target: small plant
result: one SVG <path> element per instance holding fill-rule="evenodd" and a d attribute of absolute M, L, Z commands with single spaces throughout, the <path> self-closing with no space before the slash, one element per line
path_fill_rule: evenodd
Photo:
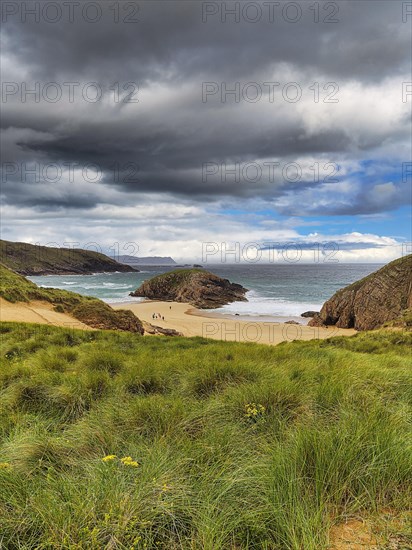
<path fill-rule="evenodd" d="M 121 463 L 125 466 L 134 467 L 136 468 L 140 465 L 139 464 L 138 462 L 133 460 L 132 457 L 128 456 L 127 456 L 120 459 Z"/>
<path fill-rule="evenodd" d="M 6 359 L 11 360 L 18 357 L 22 354 L 21 349 L 20 347 L 16 346 L 14 346 L 14 347 L 10 349 L 5 353 L 5 357 Z"/>
<path fill-rule="evenodd" d="M 120 459 L 118 459 L 117 455 L 113 454 L 112 454 L 104 456 L 101 460 L 105 463 L 115 463 L 117 462 L 122 464 L 123 466 L 135 468 L 139 467 L 139 463 L 137 461 L 133 460 L 131 456 L 126 456 Z"/>
<path fill-rule="evenodd" d="M 245 417 L 254 422 L 256 422 L 263 419 L 265 414 L 266 409 L 263 405 L 254 403 L 249 403 L 245 405 Z"/>
<path fill-rule="evenodd" d="M 117 455 L 111 454 L 113 455 L 106 455 L 106 456 L 102 458 L 102 461 L 106 463 L 115 461 L 117 459 Z"/>

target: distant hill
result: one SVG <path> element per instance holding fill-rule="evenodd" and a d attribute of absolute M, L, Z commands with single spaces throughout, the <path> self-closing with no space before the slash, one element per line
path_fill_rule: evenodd
<path fill-rule="evenodd" d="M 139 265 L 149 265 L 162 266 L 177 265 L 175 261 L 170 257 L 160 257 L 156 256 L 152 257 L 138 257 L 126 255 L 122 255 L 124 256 L 119 256 L 118 261 L 125 264 L 132 266 Z"/>
<path fill-rule="evenodd" d="M 86 274 L 108 272 L 126 272 L 139 271 L 131 266 L 120 263 L 103 254 L 93 251 L 80 249 L 56 248 L 30 244 L 0 240 L 0 262 L 7 267 L 18 273 L 25 275 L 49 275 L 72 274 Z"/>
<path fill-rule="evenodd" d="M 370 330 L 380 327 L 385 323 L 398 320 L 408 325 L 412 304 L 412 254 L 393 261 L 377 271 L 358 281 L 336 292 L 323 306 L 320 312 L 309 322 L 309 326 L 335 325 L 340 328 L 354 328 L 358 330 Z"/>

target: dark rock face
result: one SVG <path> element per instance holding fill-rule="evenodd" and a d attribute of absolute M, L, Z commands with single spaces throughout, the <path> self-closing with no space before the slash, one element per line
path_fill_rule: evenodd
<path fill-rule="evenodd" d="M 308 311 L 301 314 L 301 317 L 306 318 L 312 318 L 319 314 L 319 312 L 315 311 Z"/>
<path fill-rule="evenodd" d="M 220 307 L 226 304 L 236 301 L 247 301 L 245 294 L 248 290 L 238 284 L 232 283 L 229 280 L 221 278 L 205 270 L 193 269 L 187 269 L 183 270 L 177 270 L 157 276 L 143 283 L 136 291 L 131 293 L 130 296 L 141 297 L 145 297 L 154 300 L 185 302 L 189 303 L 199 308 L 207 309 Z"/>
<path fill-rule="evenodd" d="M 392 262 L 363 279 L 340 290 L 324 304 L 319 314 L 309 321 L 309 326 L 335 325 L 341 328 L 354 328 L 358 330 L 371 330 L 379 327 L 384 323 L 396 319 L 406 310 L 412 308 L 412 254 Z"/>

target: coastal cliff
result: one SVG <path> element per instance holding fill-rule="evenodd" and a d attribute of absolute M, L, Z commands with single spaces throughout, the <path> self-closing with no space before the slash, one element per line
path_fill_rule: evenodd
<path fill-rule="evenodd" d="M 400 318 L 405 311 L 412 309 L 412 254 L 392 262 L 366 277 L 336 292 L 323 306 L 320 312 L 309 322 L 309 326 L 315 326 L 334 325 L 340 328 L 354 328 L 358 330 L 371 330 L 379 327 L 388 322 Z"/>
<path fill-rule="evenodd" d="M 135 291 L 129 295 L 136 297 L 145 297 L 154 300 L 184 302 L 189 303 L 199 308 L 208 309 L 217 308 L 235 301 L 248 301 L 245 297 L 247 289 L 238 284 L 229 281 L 202 269 L 184 269 L 170 272 L 154 277 L 146 281 Z"/>
<path fill-rule="evenodd" d="M 122 264 L 103 254 L 89 250 L 62 248 L 57 248 L 0 240 L 0 262 L 5 266 L 22 275 L 29 276 L 52 275 L 85 274 L 109 272 L 135 272 L 139 270 L 127 265 Z"/>

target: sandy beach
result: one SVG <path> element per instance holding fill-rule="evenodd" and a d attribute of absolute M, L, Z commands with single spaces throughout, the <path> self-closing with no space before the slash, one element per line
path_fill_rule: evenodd
<path fill-rule="evenodd" d="M 199 310 L 189 304 L 173 302 L 151 301 L 138 302 L 115 304 L 110 305 L 115 309 L 129 309 L 143 321 L 165 328 L 177 330 L 187 337 L 199 336 L 219 340 L 257 343 L 275 345 L 283 341 L 298 340 L 322 339 L 334 336 L 351 336 L 357 332 L 351 329 L 339 329 L 335 327 L 324 328 L 310 327 L 303 325 L 294 325 L 282 323 L 253 320 L 239 320 L 235 317 L 211 314 L 204 310 Z M 153 314 L 157 314 L 158 318 L 153 320 Z M 165 317 L 163 321 L 160 317 Z"/>
<path fill-rule="evenodd" d="M 186 303 L 150 301 L 112 304 L 113 309 L 126 309 L 130 310 L 143 321 L 164 328 L 173 329 L 181 333 L 186 337 L 198 336 L 226 341 L 251 342 L 272 345 L 285 341 L 298 340 L 322 339 L 334 336 L 351 336 L 357 332 L 351 329 L 339 329 L 335 327 L 319 328 L 275 322 L 261 321 L 254 319 L 249 321 L 231 316 L 221 315 L 198 309 Z M 95 330 L 67 314 L 55 312 L 52 305 L 46 302 L 36 301 L 28 303 L 12 303 L 0 298 L 0 321 L 22 322 L 44 324 L 84 330 Z M 158 318 L 153 318 L 154 313 Z"/>

